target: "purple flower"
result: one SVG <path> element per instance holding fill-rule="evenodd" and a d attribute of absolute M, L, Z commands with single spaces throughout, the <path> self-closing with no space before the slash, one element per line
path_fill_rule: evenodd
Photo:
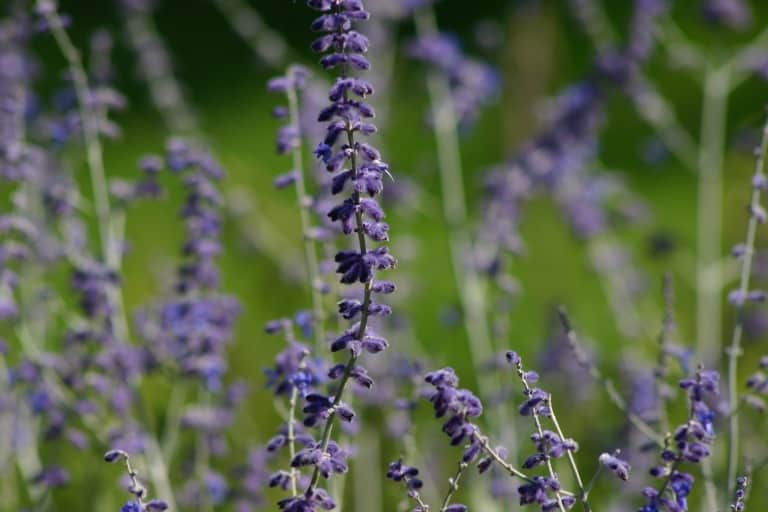
<path fill-rule="evenodd" d="M 704 370 L 700 368 L 694 378 L 684 379 L 680 382 L 680 387 L 687 391 L 689 402 L 689 420 L 675 429 L 672 439 L 673 446 L 661 452 L 662 465 L 652 468 L 651 475 L 665 480 L 661 485 L 662 493 L 652 488 L 645 489 L 644 494 L 648 502 L 640 511 L 664 510 L 676 512 L 687 510 L 687 497 L 691 492 L 694 481 L 693 476 L 678 469 L 681 463 L 698 463 L 710 455 L 710 446 L 714 438 L 713 420 L 715 415 L 704 400 L 716 396 L 718 392 L 719 375 L 716 371 Z"/>
<path fill-rule="evenodd" d="M 408 50 L 410 56 L 416 60 L 431 65 L 437 72 L 442 74 L 450 85 L 453 107 L 461 125 L 466 126 L 470 125 L 476 120 L 480 108 L 495 100 L 501 87 L 501 82 L 498 72 L 489 65 L 464 55 L 455 37 L 439 34 L 434 34 L 421 37 L 410 44 Z"/>
<path fill-rule="evenodd" d="M 288 512 L 315 512 L 318 510 L 331 510 L 336 507 L 333 500 L 325 490 L 317 488 L 307 494 L 300 496 L 292 497 L 284 499 L 277 503 L 281 511 Z"/>
<path fill-rule="evenodd" d="M 69 472 L 58 466 L 50 466 L 40 470 L 37 474 L 33 476 L 32 481 L 35 484 L 50 488 L 60 487 L 68 483 L 70 479 Z"/>
<path fill-rule="evenodd" d="M 314 443 L 297 452 L 291 463 L 292 467 L 297 468 L 305 466 L 314 466 L 323 477 L 327 479 L 334 473 L 346 473 L 348 469 L 347 462 L 347 453 L 333 441 L 330 441 L 324 451 L 320 443 Z"/>
<path fill-rule="evenodd" d="M 613 454 L 603 453 L 599 456 L 599 463 L 611 471 L 617 477 L 624 481 L 628 481 L 631 468 L 628 462 L 623 460 L 618 457 L 618 451 Z"/>
<path fill-rule="evenodd" d="M 558 481 L 548 477 L 536 476 L 526 483 L 518 487 L 519 501 L 520 505 L 539 504 L 543 512 L 557 510 L 558 506 L 557 498 L 550 498 L 550 494 L 560 490 L 560 485 Z M 570 509 L 575 503 L 575 499 L 569 496 L 563 496 L 561 500 L 566 509 Z"/>
<path fill-rule="evenodd" d="M 127 502 L 121 507 L 120 512 L 143 512 L 141 504 L 136 501 L 132 500 Z"/>
<path fill-rule="evenodd" d="M 702 14 L 707 21 L 713 24 L 718 25 L 737 30 L 744 30 L 748 28 L 752 21 L 752 13 L 748 3 L 743 0 L 704 0 L 701 4 L 701 10 Z"/>

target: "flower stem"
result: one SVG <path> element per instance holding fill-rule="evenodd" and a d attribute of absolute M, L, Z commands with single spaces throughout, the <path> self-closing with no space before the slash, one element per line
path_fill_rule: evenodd
<path fill-rule="evenodd" d="M 310 201 L 306 189 L 303 160 L 303 134 L 299 134 L 298 143 L 292 152 L 293 170 L 296 174 L 296 183 L 297 205 L 299 210 L 307 271 L 310 285 L 314 316 L 313 332 L 315 336 L 315 349 L 319 350 L 325 342 L 324 322 L 325 318 L 322 296 L 320 289 L 318 259 L 315 244 L 310 235 L 311 222 L 309 216 Z M 290 122 L 296 129 L 300 131 L 300 111 L 298 95 L 295 86 L 290 86 L 286 92 L 289 108 Z"/>
<path fill-rule="evenodd" d="M 491 446 L 488 438 L 475 431 L 472 435 L 472 440 L 480 444 L 484 452 L 489 456 L 500 466 L 512 476 L 529 483 L 535 483 L 534 479 L 528 476 L 510 464 L 495 450 Z M 564 496 L 576 496 L 573 492 L 561 489 L 559 493 Z"/>
<path fill-rule="evenodd" d="M 611 379 L 603 375 L 599 368 L 595 364 L 591 362 L 582 349 L 577 334 L 573 328 L 565 308 L 561 306 L 558 310 L 559 318 L 565 332 L 567 340 L 579 365 L 586 370 L 594 381 L 603 387 L 606 393 L 613 404 L 626 415 L 631 424 L 652 441 L 660 447 L 664 447 L 664 440 L 663 436 L 659 434 L 646 422 L 640 417 L 632 412 L 619 392 Z"/>
<path fill-rule="evenodd" d="M 451 503 L 454 494 L 458 491 L 461 478 L 468 465 L 466 462 L 461 461 L 458 465 L 458 469 L 453 477 L 449 479 L 449 488 L 443 501 L 439 512 L 445 512 L 445 511 Z"/>
<path fill-rule="evenodd" d="M 287 423 L 287 427 L 288 431 L 287 436 L 287 442 L 289 451 L 290 461 L 294 459 L 296 453 L 295 444 L 296 439 L 295 436 L 296 409 L 298 396 L 299 392 L 297 387 L 293 386 L 291 393 L 289 404 L 289 417 Z M 297 482 L 298 476 L 295 468 L 291 466 L 290 473 L 290 482 L 292 495 L 298 495 Z"/>
<path fill-rule="evenodd" d="M 705 75 L 701 130 L 698 158 L 697 241 L 697 323 L 698 357 L 708 365 L 717 360 L 721 345 L 722 313 L 720 292 L 722 268 L 720 261 L 722 238 L 722 179 L 727 108 L 727 97 L 729 90 L 729 69 L 724 67 L 717 69 L 708 69 Z"/>
<path fill-rule="evenodd" d="M 566 450 L 567 457 L 579 490 L 579 498 L 583 505 L 585 512 L 590 512 L 591 508 L 588 502 L 588 491 L 585 489 L 582 478 L 575 460 L 575 458 L 571 450 Z M 561 440 L 566 439 L 557 419 L 552 403 L 552 396 L 550 393 L 548 401 L 548 405 L 550 412 L 550 417 Z"/>
<path fill-rule="evenodd" d="M 522 367 L 522 363 L 518 360 L 517 367 L 517 372 L 523 385 L 526 397 L 530 396 L 532 390 L 529 385 L 526 378 Z M 531 410 L 531 411 L 537 431 L 542 441 L 544 438 L 544 434 L 541 420 L 535 406 Z M 544 455 L 549 475 L 554 481 L 560 481 L 554 469 L 550 455 L 545 450 L 543 454 Z M 560 512 L 566 512 L 559 490 L 556 490 L 555 494 Z"/>
<path fill-rule="evenodd" d="M 89 168 L 93 191 L 103 258 L 107 260 L 111 252 L 112 237 L 109 229 L 110 223 L 110 206 L 103 160 L 103 152 L 99 136 L 98 117 L 92 108 L 93 98 L 88 82 L 87 76 L 79 53 L 72 42 L 55 7 L 45 2 L 38 0 L 37 5 L 47 22 L 56 43 L 67 62 L 77 100 L 86 150 L 86 156 Z"/>
<path fill-rule="evenodd" d="M 493 350 L 486 317 L 486 306 L 482 283 L 472 262 L 467 266 L 466 259 L 472 256 L 471 252 L 472 248 L 468 228 L 468 218 L 461 163 L 460 144 L 458 136 L 456 115 L 447 81 L 437 73 L 430 73 L 427 80 L 429 92 L 440 176 L 443 211 L 443 215 L 449 230 L 451 259 L 456 283 L 463 309 L 466 333 L 470 344 L 470 352 L 475 368 L 492 356 Z M 432 9 L 426 9 L 415 16 L 416 29 L 421 38 L 438 32 Z M 481 385 L 484 395 L 489 386 L 487 382 Z M 487 379 L 480 378 L 481 383 Z"/>
<path fill-rule="evenodd" d="M 747 234 L 742 262 L 738 292 L 743 298 L 749 290 L 752 266 L 755 249 L 755 243 L 758 219 L 752 212 L 760 208 L 761 188 L 757 186 L 753 186 L 750 203 L 750 216 L 747 228 Z M 741 342 L 743 331 L 743 320 L 741 316 L 741 312 L 743 301 L 738 301 L 736 307 L 736 317 L 730 345 L 727 350 L 728 364 L 728 386 L 730 407 L 734 409 L 739 401 L 738 384 L 738 360 L 741 355 Z M 739 414 L 731 414 L 729 420 L 727 479 L 728 495 L 732 495 L 735 485 L 736 474 L 739 462 Z M 763 176 L 765 158 L 768 151 L 768 121 L 763 129 L 761 141 L 757 154 L 755 169 L 755 177 Z"/>

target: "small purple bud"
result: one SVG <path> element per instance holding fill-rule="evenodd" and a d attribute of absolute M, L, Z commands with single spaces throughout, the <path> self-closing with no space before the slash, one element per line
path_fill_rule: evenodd
<path fill-rule="evenodd" d="M 507 351 L 505 355 L 506 359 L 509 364 L 516 365 L 520 363 L 521 359 L 517 353 L 513 351 Z"/>
<path fill-rule="evenodd" d="M 109 463 L 114 463 L 128 458 L 128 455 L 124 450 L 114 449 L 107 452 L 104 456 L 104 460 Z"/>

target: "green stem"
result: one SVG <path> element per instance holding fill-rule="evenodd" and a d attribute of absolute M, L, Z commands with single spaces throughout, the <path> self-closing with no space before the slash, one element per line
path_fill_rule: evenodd
<path fill-rule="evenodd" d="M 650 440 L 660 447 L 664 447 L 664 437 L 656 432 L 651 426 L 640 417 L 631 411 L 611 379 L 603 375 L 599 368 L 588 358 L 581 347 L 577 334 L 573 328 L 565 308 L 561 306 L 558 310 L 559 318 L 565 332 L 568 343 L 571 348 L 577 363 L 588 372 L 591 378 L 597 383 L 603 387 L 611 402 L 621 411 L 625 414 L 630 423 L 642 433 Z"/>
<path fill-rule="evenodd" d="M 591 508 L 588 502 L 587 492 L 584 486 L 582 478 L 575 460 L 575 458 L 571 450 L 566 450 L 568 460 L 579 490 L 579 498 L 583 505 L 585 512 L 590 512 Z M 565 436 L 556 417 L 552 403 L 552 396 L 550 393 L 548 401 L 548 404 L 550 412 L 550 417 L 561 440 L 565 440 Z"/>
<path fill-rule="evenodd" d="M 322 297 L 318 259 L 315 244 L 310 234 L 311 224 L 309 215 L 310 199 L 307 193 L 304 174 L 303 156 L 303 134 L 299 133 L 298 144 L 292 151 L 293 170 L 296 174 L 296 192 L 297 206 L 299 210 L 306 263 L 314 314 L 314 321 L 313 330 L 315 337 L 315 347 L 316 351 L 321 349 L 325 342 L 325 332 L 324 328 L 325 316 Z M 299 99 L 295 87 L 289 87 L 286 93 L 289 107 L 290 122 L 296 129 L 300 131 L 300 120 Z M 288 75 L 293 72 L 289 68 Z"/>
<path fill-rule="evenodd" d="M 494 372 L 487 372 L 481 366 L 493 357 L 494 347 L 490 331 L 485 287 L 475 265 L 467 211 L 457 118 L 448 81 L 439 72 L 429 72 L 427 82 L 440 176 L 441 198 L 444 219 L 449 231 L 449 247 L 453 273 L 462 309 L 465 332 L 469 346 L 469 354 L 481 394 L 488 397 L 500 389 L 500 377 Z M 492 416 L 497 428 L 503 428 L 503 436 L 511 454 L 517 452 L 515 427 L 513 416 L 505 413 L 506 406 L 493 408 Z M 439 32 L 433 9 L 420 9 L 414 17 L 418 37 L 428 36 Z"/>
<path fill-rule="evenodd" d="M 296 409 L 299 393 L 298 389 L 295 385 L 291 392 L 289 404 L 289 417 L 287 421 L 287 427 L 288 431 L 287 436 L 287 444 L 288 444 L 290 460 L 293 461 L 296 454 L 295 431 L 296 413 Z M 298 492 L 297 485 L 298 475 L 296 469 L 291 465 L 290 474 L 290 483 L 292 495 L 296 496 Z"/>
<path fill-rule="evenodd" d="M 465 259 L 471 256 L 471 242 L 468 230 L 468 219 L 459 141 L 456 115 L 447 81 L 436 72 L 431 72 L 427 81 L 430 99 L 439 167 L 443 210 L 443 215 L 449 230 L 451 259 L 457 287 L 464 312 L 465 328 L 470 344 L 470 352 L 476 367 L 492 356 L 493 350 L 486 317 L 485 293 L 474 265 L 465 265 Z M 437 29 L 434 14 L 430 9 L 423 9 L 415 18 L 418 35 L 423 37 L 436 33 Z"/>
<path fill-rule="evenodd" d="M 112 235 L 110 231 L 110 208 L 108 191 L 103 160 L 103 153 L 99 134 L 98 117 L 91 106 L 93 100 L 86 73 L 84 69 L 80 55 L 67 33 L 58 12 L 46 2 L 38 0 L 38 7 L 45 17 L 57 44 L 68 65 L 77 100 L 86 150 L 86 156 L 89 168 L 99 229 L 102 255 L 108 265 L 115 263 L 107 259 L 114 256 L 112 249 Z"/>
<path fill-rule="evenodd" d="M 582 496 L 588 497 L 589 494 L 598 480 L 604 469 L 604 465 L 600 464 L 597 469 L 586 486 L 584 487 Z"/>
<path fill-rule="evenodd" d="M 533 483 L 536 481 L 533 478 L 528 476 L 510 464 L 495 450 L 490 445 L 489 439 L 478 432 L 472 434 L 472 441 L 479 443 L 484 452 L 489 456 L 501 467 L 508 472 L 510 476 L 514 477 L 529 483 Z M 559 495 L 576 497 L 574 492 L 561 489 Z"/>
<path fill-rule="evenodd" d="M 449 479 L 449 488 L 443 501 L 439 512 L 445 512 L 448 507 L 451 503 L 454 494 L 458 491 L 461 478 L 464 472 L 469 465 L 463 461 L 458 464 L 458 468 L 454 476 Z"/>
<path fill-rule="evenodd" d="M 722 240 L 722 178 L 727 110 L 727 96 L 729 89 L 729 68 L 708 69 L 705 76 L 702 112 L 701 139 L 699 147 L 698 164 L 699 171 L 697 209 L 697 323 L 698 357 L 710 365 L 719 358 L 722 322 L 722 311 L 719 285 L 722 281 L 720 259 Z"/>

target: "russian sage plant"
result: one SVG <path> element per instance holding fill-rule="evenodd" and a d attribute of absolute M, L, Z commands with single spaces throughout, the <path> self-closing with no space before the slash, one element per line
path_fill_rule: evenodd
<path fill-rule="evenodd" d="M 248 57 L 281 74 L 265 81 L 277 130 L 274 161 L 247 124 L 248 155 L 257 161 L 258 175 L 238 174 L 237 156 L 225 149 L 208 105 L 195 105 L 195 79 L 173 26 L 165 26 L 172 1 L 118 0 L 105 27 L 86 27 L 88 17 L 71 16 L 54 0 L 8 0 L 0 12 L 0 510 L 255 511 L 316 512 L 322 510 L 453 512 L 508 510 L 677 512 L 762 509 L 768 456 L 764 437 L 768 366 L 763 346 L 768 258 L 762 246 L 768 122 L 761 128 L 749 187 L 725 179 L 726 166 L 738 177 L 738 144 L 756 145 L 752 128 L 744 142 L 729 133 L 744 83 L 768 77 L 768 30 L 752 34 L 766 9 L 745 0 L 635 0 L 617 8 L 601 0 L 570 0 L 565 15 L 575 18 L 594 52 L 553 74 L 554 92 L 516 146 L 477 157 L 477 139 L 502 137 L 487 119 L 511 116 L 502 99 L 528 93 L 513 86 L 506 53 L 470 57 L 511 44 L 548 45 L 546 25 L 562 15 L 539 4 L 504 8 L 424 0 L 318 0 L 270 5 L 229 0 L 185 4 L 179 16 L 198 9 L 214 14 L 205 26 L 230 32 L 248 47 Z M 688 169 L 697 194 L 691 239 L 654 233 L 653 194 L 663 197 L 666 175 L 655 174 L 652 194 L 612 171 L 618 162 L 625 167 Z M 146 154 L 134 147 L 133 98 L 121 94 L 125 57 L 135 60 L 137 77 L 164 126 L 145 135 L 163 152 Z M 696 121 L 686 119 L 686 102 L 669 100 L 659 70 L 691 76 L 702 103 Z M 649 142 L 635 153 L 613 148 L 630 118 L 642 119 Z M 500 20 L 473 19 L 485 9 L 542 32 L 507 41 Z M 721 255 L 730 216 L 747 224 L 727 262 Z M 551 302 L 546 341 L 529 340 L 538 322 L 530 310 Z M 302 50 L 287 26 L 311 15 L 312 43 Z M 558 236 L 540 213 L 552 212 L 564 224 L 568 250 L 551 249 Z M 444 31 L 448 25 L 477 22 L 477 45 Z M 174 211 L 167 237 L 143 213 Z M 145 262 L 174 246 L 164 265 Z M 130 154 L 130 171 L 118 164 L 115 154 Z M 587 269 L 584 281 L 567 275 L 571 268 Z M 726 207 L 747 194 L 745 211 Z M 273 184 L 269 193 L 237 183 Z M 307 64 L 304 50 L 315 52 L 320 66 Z M 376 146 L 388 148 L 396 176 Z M 732 322 L 728 344 L 720 343 L 726 322 Z M 751 111 L 767 99 L 744 98 Z M 455 7 L 462 20 L 443 16 Z M 636 239 L 648 240 L 647 258 Z M 262 332 L 250 329 L 268 317 Z"/>

